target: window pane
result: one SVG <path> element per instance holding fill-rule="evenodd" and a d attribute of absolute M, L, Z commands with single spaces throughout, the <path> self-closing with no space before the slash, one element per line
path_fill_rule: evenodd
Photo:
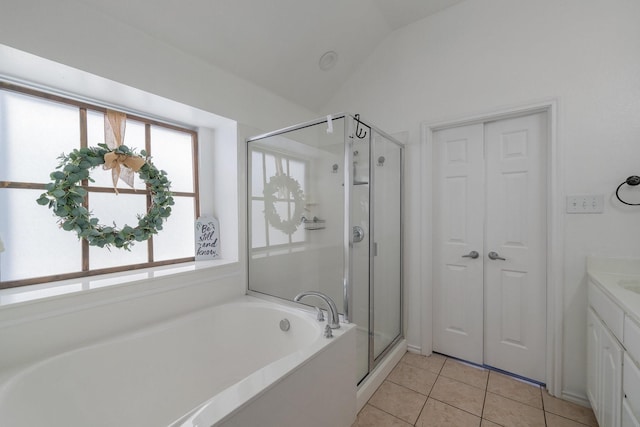
<path fill-rule="evenodd" d="M 109 226 L 115 224 L 120 230 L 126 225 L 133 227 L 138 225 L 137 215 L 143 215 L 146 211 L 146 196 L 138 195 L 107 193 L 89 193 L 89 208 L 93 217 L 99 218 L 101 224 Z M 148 261 L 146 242 L 135 242 L 130 251 L 119 248 L 109 248 L 111 249 L 90 246 L 90 269 L 114 267 L 133 264 L 144 263 Z"/>
<path fill-rule="evenodd" d="M 79 113 L 77 108 L 6 91 L 0 91 L 0 180 L 48 183 L 50 174 L 60 162 L 57 158 L 61 153 L 68 153 L 79 146 Z"/>
<path fill-rule="evenodd" d="M 276 175 L 276 160 L 274 156 L 270 154 L 265 154 L 265 164 L 266 180 L 267 184 L 269 182 L 271 177 Z"/>
<path fill-rule="evenodd" d="M 145 124 L 141 122 L 127 119 L 126 123 L 125 132 L 124 145 L 134 150 L 139 153 L 146 148 L 145 138 Z"/>
<path fill-rule="evenodd" d="M 269 227 L 269 235 L 270 245 L 289 244 L 289 235 L 280 230 L 273 227 L 270 222 Z M 289 218 L 288 209 L 288 202 L 275 202 L 274 204 L 276 212 L 279 216 L 280 222 L 287 222 Z"/>
<path fill-rule="evenodd" d="M 38 205 L 35 201 L 43 191 L 37 190 L 0 189 L 0 232 L 6 251 L 0 254 L 0 280 L 5 281 L 72 272 L 81 270 L 81 246 L 75 233 L 62 230 L 57 224 L 57 217 L 45 206 Z"/>
<path fill-rule="evenodd" d="M 306 231 L 304 226 L 300 220 L 300 224 L 295 232 L 291 235 L 291 239 L 292 243 L 304 242 L 306 237 Z M 292 213 L 294 208 L 292 204 Z"/>
<path fill-rule="evenodd" d="M 251 226 L 252 248 L 260 248 L 266 246 L 266 234 L 264 210 L 264 201 L 260 200 L 252 200 L 251 222 Z"/>
<path fill-rule="evenodd" d="M 130 251 L 120 248 L 111 247 L 110 249 L 91 246 L 89 248 L 90 269 L 98 269 L 116 267 L 127 265 L 146 263 L 148 260 L 148 246 L 146 241 L 142 242 L 136 242 L 130 247 Z"/>
<path fill-rule="evenodd" d="M 306 177 L 305 175 L 306 167 L 304 162 L 293 160 L 289 160 L 289 176 L 298 182 L 302 191 L 306 194 Z"/>
<path fill-rule="evenodd" d="M 146 196 L 144 195 L 105 193 L 95 193 L 91 192 L 89 195 L 89 209 L 93 217 L 99 218 L 100 224 L 112 226 L 114 222 L 120 230 L 126 225 L 136 227 L 138 223 L 137 215 L 142 215 L 146 213 Z"/>
<path fill-rule="evenodd" d="M 252 196 L 257 197 L 262 197 L 264 188 L 263 161 L 263 153 L 256 151 L 252 152 L 251 165 L 251 182 L 252 188 L 251 192 Z"/>
<path fill-rule="evenodd" d="M 193 198 L 187 197 L 178 197 L 174 196 L 175 205 L 171 207 L 172 211 L 171 215 L 163 225 L 163 230 L 160 230 L 158 235 L 154 235 L 154 259 L 158 261 L 176 258 L 193 257 L 195 252 L 194 246 L 195 244 L 194 227 L 195 223 L 195 215 Z M 223 227 L 220 233 L 224 233 Z"/>
<path fill-rule="evenodd" d="M 100 144 L 105 142 L 104 133 L 104 114 L 93 110 L 87 110 L 87 143 L 89 147 L 96 146 Z"/>
<path fill-rule="evenodd" d="M 194 192 L 193 177 L 193 151 L 192 138 L 190 134 L 156 126 L 151 126 L 151 152 L 152 160 L 158 169 L 166 171 L 172 184 L 170 190 L 181 192 Z"/>

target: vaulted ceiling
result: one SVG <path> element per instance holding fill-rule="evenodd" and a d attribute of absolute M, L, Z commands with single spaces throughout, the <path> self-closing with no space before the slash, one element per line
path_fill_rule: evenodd
<path fill-rule="evenodd" d="M 164 43 L 257 84 L 289 100 L 314 111 L 325 105 L 351 74 L 391 32 L 451 6 L 464 0 L 180 0 L 80 0 L 113 18 L 135 28 Z M 337 55 L 337 60 L 330 70 L 320 70 L 319 63 L 322 54 L 333 50 Z"/>

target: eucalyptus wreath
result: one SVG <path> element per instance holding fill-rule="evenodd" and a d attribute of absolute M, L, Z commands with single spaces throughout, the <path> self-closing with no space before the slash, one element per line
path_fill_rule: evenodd
<path fill-rule="evenodd" d="M 263 191 L 265 203 L 265 216 L 271 226 L 288 234 L 292 234 L 297 230 L 304 212 L 304 194 L 300 187 L 300 184 L 294 179 L 284 174 L 280 174 L 271 177 L 269 182 L 265 186 Z M 275 204 L 276 198 L 275 193 L 283 190 L 290 192 L 294 201 L 294 212 L 289 220 L 282 220 L 276 211 Z"/>
<path fill-rule="evenodd" d="M 48 206 L 59 218 L 58 222 L 65 231 L 75 231 L 79 239 L 85 239 L 91 246 L 122 248 L 129 251 L 134 242 L 145 241 L 162 229 L 163 221 L 170 216 L 174 202 L 166 172 L 155 167 L 143 149 L 139 155 L 146 158 L 144 163 L 137 172 L 139 177 L 145 182 L 150 193 L 152 204 L 145 215 L 137 215 L 138 225 L 134 227 L 125 224 L 120 230 L 115 223 L 111 226 L 100 224 L 100 220 L 92 215 L 83 204 L 87 191 L 80 183 L 84 180 L 95 182 L 90 176 L 90 170 L 105 163 L 104 155 L 111 152 L 128 156 L 139 156 L 135 151 L 123 145 L 111 150 L 106 144 L 98 144 L 98 146 L 75 149 L 67 155 L 63 154 L 59 156 L 60 162 L 55 171 L 50 174 L 51 182 L 45 185 L 46 191 L 36 200 L 39 205 Z"/>

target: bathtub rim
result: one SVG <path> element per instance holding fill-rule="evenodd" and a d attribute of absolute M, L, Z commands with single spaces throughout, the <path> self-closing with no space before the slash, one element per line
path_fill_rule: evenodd
<path fill-rule="evenodd" d="M 317 323 L 314 317 L 310 317 L 312 313 L 301 308 L 299 309 L 266 301 L 249 295 L 240 295 L 209 306 L 196 309 L 190 312 L 169 316 L 162 320 L 142 325 L 126 332 L 108 336 L 52 354 L 15 366 L 0 373 L 0 395 L 22 376 L 53 360 L 64 357 L 77 352 L 99 347 L 115 342 L 131 340 L 143 336 L 191 321 L 195 319 L 207 316 L 208 312 L 219 307 L 238 305 L 245 305 L 261 307 L 269 307 L 278 306 L 279 310 L 298 315 L 306 320 L 315 327 Z M 320 325 L 317 325 L 317 333 L 321 335 Z"/>

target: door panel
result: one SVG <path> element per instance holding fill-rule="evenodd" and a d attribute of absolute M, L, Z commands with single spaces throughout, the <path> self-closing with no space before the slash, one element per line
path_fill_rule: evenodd
<path fill-rule="evenodd" d="M 483 239 L 483 225 L 484 219 L 482 206 L 484 189 L 483 174 L 483 125 L 473 125 L 439 131 L 435 134 L 436 176 L 435 200 L 440 200 L 434 206 L 434 217 L 436 225 L 434 232 L 434 286 L 434 350 L 477 363 L 482 363 L 483 309 L 477 302 L 482 300 L 482 258 L 462 257 L 472 251 L 481 251 Z"/>
<path fill-rule="evenodd" d="M 599 361 L 601 343 L 600 342 L 600 322 L 592 308 L 588 308 L 587 321 L 588 326 L 587 331 L 587 396 L 595 412 L 599 414 L 600 410 L 596 406 L 599 400 L 598 391 L 600 384 L 597 372 L 598 372 L 600 364 L 600 359 Z"/>
<path fill-rule="evenodd" d="M 545 377 L 546 319 L 546 261 L 545 257 L 546 237 L 546 177 L 544 165 L 546 141 L 546 122 L 544 113 L 530 115 L 488 123 L 485 127 L 485 142 L 487 149 L 487 214 L 485 244 L 486 252 L 496 251 L 504 259 L 487 260 L 485 264 L 485 364 L 543 382 Z"/>

